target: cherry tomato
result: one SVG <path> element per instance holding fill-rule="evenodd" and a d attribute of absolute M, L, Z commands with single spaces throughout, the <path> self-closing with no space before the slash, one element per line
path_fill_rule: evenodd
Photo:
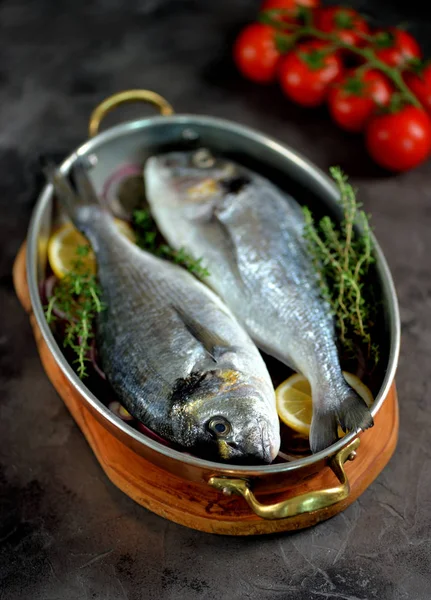
<path fill-rule="evenodd" d="M 376 163 L 392 171 L 404 171 L 414 168 L 426 160 L 431 152 L 431 121 L 425 110 L 409 105 L 397 112 L 378 115 L 371 118 L 366 129 L 366 143 L 368 151 Z"/>
<path fill-rule="evenodd" d="M 324 103 L 330 84 L 341 76 L 343 68 L 341 60 L 336 54 L 330 51 L 328 45 L 316 40 L 302 43 L 282 59 L 279 69 L 279 78 L 282 89 L 287 96 L 299 104 L 309 107 L 314 107 Z"/>
<path fill-rule="evenodd" d="M 392 92 L 392 87 L 386 78 L 378 70 L 368 70 L 361 75 L 355 73 L 355 71 L 350 72 L 339 82 L 334 84 L 329 91 L 328 96 L 328 105 L 330 113 L 334 121 L 342 128 L 351 132 L 359 132 L 363 130 L 367 122 L 371 116 L 377 104 L 385 106 L 389 103 Z"/>
<path fill-rule="evenodd" d="M 426 111 L 431 115 L 431 64 L 429 64 L 420 71 L 420 73 L 406 72 L 404 76 L 405 82 L 421 103 Z"/>
<path fill-rule="evenodd" d="M 300 8 L 303 7 L 311 9 L 317 8 L 320 4 L 320 0 L 265 0 L 262 5 L 260 10 L 262 11 L 278 9 L 282 9 L 287 12 L 284 14 L 274 15 L 274 19 L 288 23 L 299 24 L 300 22 L 299 16 L 300 14 Z"/>
<path fill-rule="evenodd" d="M 258 83 L 270 83 L 276 79 L 277 67 L 281 55 L 276 47 L 275 40 L 275 31 L 272 27 L 262 24 L 256 23 L 248 26 L 240 33 L 234 45 L 233 52 L 234 60 L 239 71 L 246 77 Z"/>
<path fill-rule="evenodd" d="M 362 45 L 365 41 L 363 36 L 369 34 L 369 28 L 367 23 L 363 17 L 356 11 L 350 8 L 337 7 L 333 7 L 323 8 L 317 11 L 316 20 L 316 28 L 327 33 L 331 33 L 335 35 L 344 43 L 356 46 Z"/>
<path fill-rule="evenodd" d="M 422 55 L 421 50 L 415 38 L 403 30 L 394 27 L 386 30 L 380 30 L 376 32 L 374 45 L 376 54 L 379 59 L 391 66 L 402 67 L 410 60 L 416 58 L 421 58 Z"/>
<path fill-rule="evenodd" d="M 308 8 L 317 8 L 320 4 L 320 0 L 265 0 L 261 6 L 261 10 L 280 9 L 291 9 L 297 6 L 304 6 Z"/>

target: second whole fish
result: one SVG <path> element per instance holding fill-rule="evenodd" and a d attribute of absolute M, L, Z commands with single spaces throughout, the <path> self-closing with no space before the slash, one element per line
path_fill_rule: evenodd
<path fill-rule="evenodd" d="M 182 268 L 143 251 L 119 233 L 112 217 L 99 203 L 83 165 L 78 162 L 73 171 L 77 189 L 76 194 L 68 180 L 58 171 L 51 176 L 57 197 L 67 210 L 75 225 L 89 240 L 96 256 L 104 309 L 98 316 L 97 343 L 103 369 L 119 400 L 131 414 L 162 437 L 204 458 L 234 462 L 269 463 L 276 457 L 280 444 L 279 422 L 276 410 L 274 390 L 266 366 L 253 342 L 226 307 L 215 294 Z"/>
<path fill-rule="evenodd" d="M 313 415 L 310 434 L 310 445 L 313 452 L 321 451 L 336 441 L 338 424 L 345 430 L 366 429 L 374 423 L 365 403 L 344 379 L 337 350 L 333 319 L 329 307 L 320 295 L 316 272 L 304 240 L 304 218 L 299 204 L 264 177 L 228 160 L 214 157 L 206 148 L 193 152 L 172 152 L 147 159 L 144 174 L 148 201 L 159 229 L 172 247 L 185 249 L 201 259 L 211 274 L 206 281 L 221 297 L 244 326 L 259 347 L 306 377 L 312 387 Z"/>

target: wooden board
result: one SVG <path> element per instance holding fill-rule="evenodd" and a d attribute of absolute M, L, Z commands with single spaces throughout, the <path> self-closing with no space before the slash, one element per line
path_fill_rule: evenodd
<path fill-rule="evenodd" d="M 114 484 L 135 501 L 158 515 L 186 526 L 206 532 L 229 535 L 253 535 L 295 530 L 311 526 L 340 512 L 357 499 L 384 468 L 395 450 L 399 427 L 396 389 L 394 383 L 383 405 L 375 418 L 375 426 L 360 435 L 361 442 L 355 461 L 346 463 L 345 468 L 352 489 L 348 498 L 328 508 L 280 520 L 264 520 L 253 513 L 243 498 L 236 496 L 226 497 L 205 483 L 192 483 L 161 469 L 137 454 L 101 425 L 88 410 L 80 394 L 70 383 L 60 369 L 42 336 L 32 311 L 26 277 L 25 258 L 25 246 L 23 246 L 16 259 L 13 272 L 15 289 L 20 302 L 29 315 L 42 363 L 46 373 L 77 423 L 106 474 Z M 286 492 L 265 496 L 262 501 L 266 503 L 279 502 L 292 496 L 333 486 L 337 481 L 330 468 L 326 467 L 315 476 Z"/>

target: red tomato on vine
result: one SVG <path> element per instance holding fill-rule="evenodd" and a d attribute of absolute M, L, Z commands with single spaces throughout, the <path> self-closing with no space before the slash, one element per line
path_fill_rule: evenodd
<path fill-rule="evenodd" d="M 284 9 L 293 9 L 297 6 L 302 6 L 308 8 L 317 8 L 320 4 L 320 0 L 265 0 L 261 6 L 261 10 Z"/>
<path fill-rule="evenodd" d="M 344 43 L 354 46 L 359 46 L 365 44 L 365 39 L 369 34 L 369 28 L 367 22 L 358 12 L 353 9 L 333 6 L 335 7 L 322 8 L 317 11 L 315 22 L 316 28 L 324 32 L 333 34 Z"/>
<path fill-rule="evenodd" d="M 233 50 L 233 55 L 235 63 L 240 72 L 246 77 L 258 83 L 270 83 L 276 79 L 277 67 L 281 55 L 276 46 L 275 39 L 275 29 L 265 24 L 255 23 L 244 28 L 237 38 Z"/>
<path fill-rule="evenodd" d="M 293 50 L 281 61 L 279 69 L 279 80 L 284 93 L 291 99 L 301 105 L 310 107 L 317 106 L 323 103 L 326 97 L 330 84 L 340 76 L 343 70 L 341 59 L 333 52 L 327 44 L 319 41 L 310 41 L 301 44 Z"/>
<path fill-rule="evenodd" d="M 373 45 L 377 58 L 392 67 L 403 67 L 413 59 L 420 59 L 422 54 L 418 43 L 414 37 L 402 29 L 393 27 L 376 32 Z"/>
<path fill-rule="evenodd" d="M 419 72 L 406 72 L 404 76 L 405 82 L 421 103 L 426 111 L 431 115 L 431 63 L 422 68 Z"/>
<path fill-rule="evenodd" d="M 284 11 L 278 14 L 276 13 L 272 14 L 272 18 L 276 21 L 297 25 L 301 25 L 304 21 L 304 11 L 308 11 L 317 8 L 320 4 L 320 0 L 266 0 L 261 7 L 261 11 L 276 10 Z"/>
<path fill-rule="evenodd" d="M 351 132 L 358 132 L 362 131 L 375 110 L 376 106 L 385 106 L 389 104 L 392 93 L 392 87 L 385 76 L 377 70 L 368 70 L 362 73 L 349 72 L 341 81 L 334 84 L 328 92 L 328 107 L 333 120 L 342 128 Z"/>
<path fill-rule="evenodd" d="M 414 168 L 426 160 L 431 155 L 431 120 L 424 110 L 411 105 L 407 105 L 397 112 L 377 115 L 370 120 L 366 130 L 366 143 L 368 151 L 375 162 L 383 167 L 392 171 L 404 171 Z"/>

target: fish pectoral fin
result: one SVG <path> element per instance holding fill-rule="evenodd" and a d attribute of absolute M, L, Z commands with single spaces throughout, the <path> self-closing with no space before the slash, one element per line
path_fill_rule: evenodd
<path fill-rule="evenodd" d="M 210 330 L 194 319 L 181 308 L 175 305 L 174 309 L 183 322 L 186 327 L 191 334 L 204 348 L 207 353 L 215 363 L 220 355 L 232 350 L 231 345 L 213 331 Z"/>
<path fill-rule="evenodd" d="M 196 224 L 200 224 L 209 223 L 213 219 L 214 215 L 214 202 L 207 202 L 199 205 L 193 205 L 193 209 L 188 215 L 188 219 Z"/>

